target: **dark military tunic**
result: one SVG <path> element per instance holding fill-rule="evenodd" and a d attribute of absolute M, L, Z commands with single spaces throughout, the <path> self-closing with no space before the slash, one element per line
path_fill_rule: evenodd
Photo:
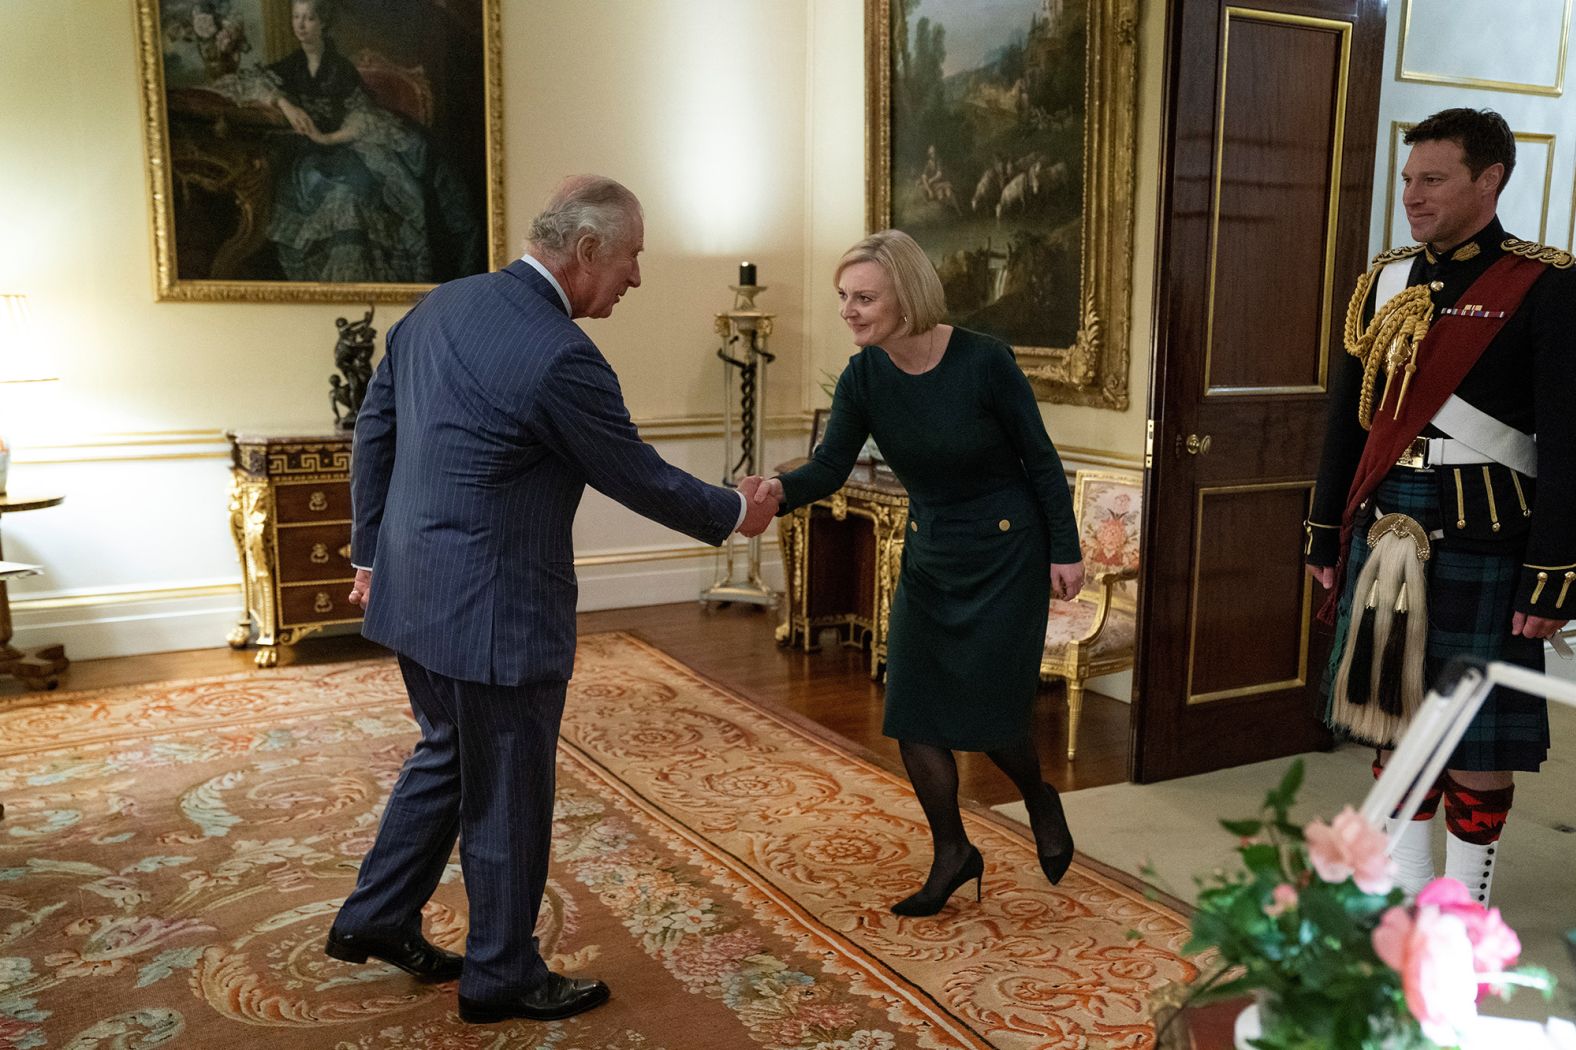
<path fill-rule="evenodd" d="M 1430 530 L 1443 530 L 1428 566 L 1429 632 L 1424 682 L 1431 685 L 1451 658 L 1464 655 L 1544 669 L 1543 642 L 1510 634 L 1514 611 L 1562 621 L 1576 612 L 1576 270 L 1561 253 L 1543 252 L 1552 261 L 1455 391 L 1465 402 L 1537 440 L 1537 478 L 1525 476 L 1501 464 L 1393 469 L 1358 514 L 1340 608 L 1332 670 L 1340 660 L 1357 577 L 1368 554 L 1365 535 L 1377 512 L 1406 512 Z M 1356 418 L 1363 362 L 1347 354 L 1334 375 L 1330 419 L 1309 527 L 1308 562 L 1322 567 L 1337 563 L 1341 516 L 1367 434 Z M 1545 700 L 1498 688 L 1488 699 L 1448 764 L 1450 768 L 1474 770 L 1536 770 L 1546 756 L 1549 735 Z M 1408 285 L 1430 284 L 1435 313 L 1455 306 L 1474 281 L 1506 252 L 1507 235 L 1497 219 L 1470 240 L 1439 255 L 1421 246 L 1385 254 L 1376 263 L 1414 252 Z M 1378 305 L 1371 294 L 1363 312 L 1365 325 Z M 1449 436 L 1429 425 L 1424 437 Z"/>
<path fill-rule="evenodd" d="M 991 750 L 1027 737 L 1049 607 L 1049 564 L 1081 561 L 1073 510 L 1060 458 L 1047 435 L 1032 390 L 1005 343 L 958 327 L 936 366 L 918 376 L 904 373 L 880 347 L 867 347 L 854 356 L 838 381 L 826 437 L 808 464 L 782 477 L 785 511 L 825 497 L 843 485 L 867 436 L 872 436 L 910 496 L 910 510 L 898 587 L 891 610 L 884 732 L 891 737 L 959 750 Z"/>

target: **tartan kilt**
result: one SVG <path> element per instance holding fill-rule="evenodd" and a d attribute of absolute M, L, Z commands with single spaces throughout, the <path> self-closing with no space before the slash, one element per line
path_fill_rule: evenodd
<path fill-rule="evenodd" d="M 1523 554 L 1519 548 L 1492 554 L 1450 548 L 1448 536 L 1432 541 L 1432 556 L 1426 564 L 1428 625 L 1424 683 L 1430 688 L 1453 657 L 1466 656 L 1485 661 L 1499 660 L 1541 672 L 1544 668 L 1543 642 L 1509 633 Z M 1496 686 L 1473 719 L 1447 765 L 1451 769 L 1476 771 L 1537 770 L 1546 757 L 1550 739 L 1546 698 Z M 1399 512 L 1414 518 L 1431 534 L 1442 527 L 1437 481 L 1432 473 L 1398 466 L 1389 472 L 1363 512 L 1354 531 L 1336 625 L 1336 640 L 1323 683 L 1328 699 L 1348 638 L 1356 581 L 1369 554 L 1367 531 L 1379 514 Z M 1330 723 L 1328 703 L 1324 719 L 1340 734 L 1345 729 Z M 1391 746 L 1395 741 L 1364 741 L 1379 746 Z"/>

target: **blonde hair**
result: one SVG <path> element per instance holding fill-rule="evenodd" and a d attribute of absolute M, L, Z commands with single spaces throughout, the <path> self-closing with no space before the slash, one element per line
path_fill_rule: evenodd
<path fill-rule="evenodd" d="M 921 247 L 908 234 L 896 229 L 887 229 L 866 237 L 848 250 L 839 261 L 834 274 L 834 287 L 846 268 L 860 262 L 873 262 L 879 265 L 893 281 L 898 305 L 907 325 L 907 334 L 921 334 L 934 328 L 945 319 L 946 307 L 944 291 L 935 268 Z"/>

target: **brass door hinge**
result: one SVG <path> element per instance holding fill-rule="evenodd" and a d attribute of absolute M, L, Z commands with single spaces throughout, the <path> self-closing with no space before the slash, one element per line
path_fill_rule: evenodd
<path fill-rule="evenodd" d="M 1144 466 L 1146 470 L 1152 468 L 1154 441 L 1155 421 L 1151 418 L 1146 421 L 1146 435 L 1144 453 Z"/>

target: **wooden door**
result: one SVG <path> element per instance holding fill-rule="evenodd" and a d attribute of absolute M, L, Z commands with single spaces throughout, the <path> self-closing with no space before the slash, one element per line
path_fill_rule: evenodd
<path fill-rule="evenodd" d="M 1330 640 L 1311 618 L 1323 595 L 1301 569 L 1302 536 L 1324 431 L 1328 377 L 1341 349 L 1341 326 L 1347 295 L 1365 265 L 1384 16 L 1381 0 L 1273 0 L 1241 5 L 1212 0 L 1173 0 L 1168 28 L 1169 76 L 1162 171 L 1156 359 L 1151 388 L 1152 437 L 1147 475 L 1144 580 L 1135 686 L 1133 779 L 1145 783 L 1326 746 L 1319 686 Z"/>

